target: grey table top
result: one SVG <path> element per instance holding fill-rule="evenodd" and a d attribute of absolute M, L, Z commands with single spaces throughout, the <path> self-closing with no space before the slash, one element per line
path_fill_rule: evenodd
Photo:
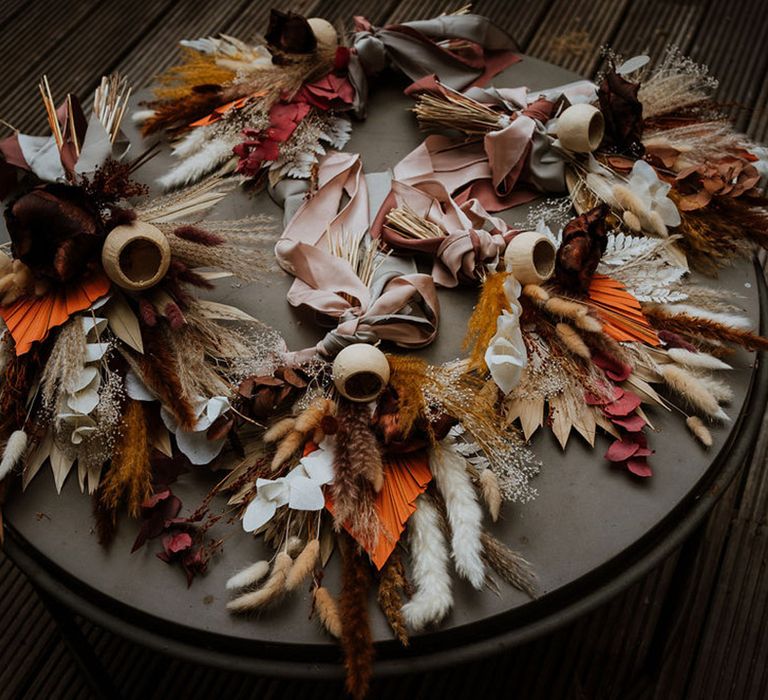
<path fill-rule="evenodd" d="M 611 576 L 609 563 L 657 529 L 695 490 L 719 455 L 729 435 L 728 426 L 713 430 L 715 445 L 706 452 L 689 436 L 680 417 L 652 409 L 651 418 L 658 431 L 652 434 L 654 477 L 641 481 L 609 466 L 601 457 L 607 442 L 600 438 L 594 451 L 575 436 L 563 452 L 549 431 L 538 431 L 531 444 L 545 465 L 534 484 L 540 495 L 527 505 L 506 505 L 493 532 L 532 562 L 538 575 L 539 600 L 533 603 L 523 594 L 502 584 L 500 596 L 490 591 L 476 592 L 462 581 L 455 581 L 456 605 L 442 627 L 414 639 L 416 649 L 426 650 L 449 632 L 457 640 L 464 630 L 499 627 L 501 613 L 520 612 L 520 619 L 543 614 L 547 604 L 579 584 L 587 585 L 595 570 Z M 43 469 L 24 495 L 13 493 L 4 513 L 15 537 L 69 587 L 75 581 L 80 594 L 102 606 L 117 602 L 121 617 L 133 615 L 160 632 L 167 627 L 195 639 L 225 640 L 265 651 L 276 645 L 290 658 L 292 647 L 331 658 L 332 643 L 315 622 L 308 620 L 310 593 L 304 589 L 277 607 L 249 620 L 227 614 L 224 581 L 235 571 L 265 554 L 262 543 L 241 531 L 238 524 L 217 527 L 225 540 L 224 549 L 209 571 L 187 590 L 181 572 L 156 560 L 153 545 L 133 554 L 129 553 L 137 527 L 123 520 L 116 540 L 108 551 L 98 545 L 92 526 L 89 498 L 80 494 L 76 480 L 71 476 L 57 497 L 50 472 Z M 422 139 L 398 86 L 375 84 L 368 121 L 356 125 L 348 150 L 361 152 L 366 172 L 386 171 Z M 279 271 L 247 286 L 224 281 L 214 295 L 217 300 L 236 304 L 282 332 L 290 348 L 306 347 L 317 339 L 317 329 L 284 301 L 290 279 Z M 442 315 L 438 340 L 423 355 L 432 362 L 458 357 L 465 324 L 476 295 L 465 289 L 440 291 Z M 495 80 L 498 85 L 545 88 L 573 80 L 574 74 L 528 57 Z M 723 272 L 720 282 L 754 320 L 758 318 L 757 282 L 752 266 L 744 263 Z M 231 218 L 260 212 L 280 217 L 281 211 L 265 193 L 254 196 L 237 191 L 220 205 L 211 218 Z M 754 355 L 740 352 L 731 358 L 735 369 L 728 374 L 736 397 L 728 413 L 737 417 L 746 399 L 754 366 Z M 205 469 L 184 475 L 174 488 L 190 511 L 218 478 Z M 374 637 L 378 641 L 392 640 L 390 631 L 372 599 Z M 332 558 L 324 581 L 332 591 L 339 588 L 338 561 Z M 143 176 L 149 177 L 164 166 L 164 155 L 147 166 Z M 509 221 L 520 221 L 520 210 L 504 214 Z M 214 507 L 224 508 L 223 501 L 214 501 Z M 515 624 L 505 615 L 503 625 Z"/>

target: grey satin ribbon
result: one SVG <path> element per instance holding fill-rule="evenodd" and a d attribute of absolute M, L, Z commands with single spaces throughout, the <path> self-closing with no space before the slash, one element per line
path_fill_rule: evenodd
<path fill-rule="evenodd" d="M 542 192 L 559 193 L 566 191 L 565 172 L 565 161 L 560 151 L 553 147 L 555 139 L 547 133 L 546 126 L 538 120 L 534 120 L 536 127 L 532 138 L 528 166 L 529 173 L 527 178 L 528 182 Z M 520 111 L 527 105 L 519 104 L 516 100 L 504 98 L 494 87 L 484 88 L 473 87 L 465 92 L 468 97 L 484 104 L 502 106 L 507 112 Z M 558 88 L 547 90 L 547 99 L 554 101 L 558 99 L 561 93 Z"/>
<path fill-rule="evenodd" d="M 353 46 L 363 70 L 351 64 L 350 79 L 357 90 L 361 90 L 363 104 L 367 93 L 366 75 L 376 75 L 389 66 L 397 68 L 414 81 L 435 73 L 442 83 L 458 90 L 465 88 L 480 76 L 483 71 L 471 67 L 452 57 L 439 47 L 427 45 L 405 33 L 390 29 L 373 27 L 372 31 L 357 32 L 353 38 Z M 397 26 L 408 27 L 434 40 L 461 39 L 471 41 L 489 50 L 519 50 L 513 38 L 489 19 L 480 15 L 469 14 L 465 15 L 446 15 L 430 19 L 402 23 Z"/>

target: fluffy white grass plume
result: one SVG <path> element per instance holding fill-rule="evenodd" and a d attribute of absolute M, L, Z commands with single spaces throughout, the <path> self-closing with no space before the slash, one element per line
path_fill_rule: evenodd
<path fill-rule="evenodd" d="M 6 444 L 0 464 L 0 482 L 4 479 L 22 459 L 26 451 L 27 445 L 27 434 L 22 430 L 16 430 L 10 436 Z"/>
<path fill-rule="evenodd" d="M 733 369 L 730 365 L 707 353 L 690 351 L 683 348 L 672 348 L 667 350 L 667 354 L 675 363 L 691 367 L 715 370 L 722 370 Z"/>
<path fill-rule="evenodd" d="M 206 142 L 215 135 L 215 131 L 209 126 L 203 126 L 192 129 L 174 144 L 172 151 L 173 155 L 179 158 L 184 158 L 204 147 Z"/>
<path fill-rule="evenodd" d="M 698 376 L 699 381 L 716 399 L 720 403 L 729 403 L 733 401 L 734 397 L 733 389 L 725 382 L 710 375 L 703 374 Z"/>
<path fill-rule="evenodd" d="M 209 141 L 192 155 L 185 158 L 166 174 L 158 179 L 159 184 L 166 189 L 170 189 L 198 181 L 233 157 L 232 149 L 238 144 L 240 136 L 233 136 L 217 138 Z"/>
<path fill-rule="evenodd" d="M 726 413 L 720 408 L 718 400 L 708 389 L 705 383 L 698 377 L 682 367 L 674 364 L 660 366 L 660 372 L 666 384 L 690 405 L 715 420 L 722 421 L 730 420 Z"/>
<path fill-rule="evenodd" d="M 254 585 L 264 578 L 269 573 L 269 562 L 265 560 L 260 560 L 250 565 L 228 579 L 225 585 L 227 590 L 237 590 Z"/>
<path fill-rule="evenodd" d="M 441 621 L 450 610 L 453 604 L 450 575 L 448 571 L 448 551 L 441 525 L 440 513 L 429 499 L 423 495 L 416 501 L 417 509 L 408 521 L 411 568 L 411 579 L 415 592 L 408 602 L 403 605 L 402 612 L 407 625 L 416 632 L 430 624 Z"/>
<path fill-rule="evenodd" d="M 140 124 L 146 121 L 155 115 L 155 111 L 151 109 L 135 110 L 131 115 L 131 119 L 135 124 Z"/>
<path fill-rule="evenodd" d="M 684 314 L 729 326 L 741 330 L 750 330 L 755 326 L 749 318 L 730 313 L 713 311 L 696 305 L 681 303 L 668 303 L 660 305 L 663 310 L 673 315 Z"/>
<path fill-rule="evenodd" d="M 443 443 L 435 445 L 430 454 L 430 465 L 437 487 L 445 501 L 448 521 L 451 529 L 451 543 L 455 565 L 457 572 L 477 589 L 481 589 L 485 582 L 485 568 L 482 556 L 481 536 L 482 532 L 482 510 L 478 502 L 475 489 L 468 473 L 466 460 L 452 445 Z"/>

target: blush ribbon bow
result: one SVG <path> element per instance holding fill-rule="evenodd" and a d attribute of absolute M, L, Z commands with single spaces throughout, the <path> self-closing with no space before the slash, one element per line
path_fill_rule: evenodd
<path fill-rule="evenodd" d="M 405 274 L 382 265 L 377 269 L 369 288 L 360 278 L 349 262 L 332 254 L 327 246 L 327 232 L 334 234 L 343 231 L 348 245 L 363 245 L 369 222 L 368 191 L 358 154 L 331 153 L 320 163 L 319 188 L 313 197 L 305 201 L 289 222 L 275 249 L 280 266 L 295 277 L 287 297 L 291 306 L 308 306 L 319 314 L 336 320 L 339 325 L 313 348 L 295 354 L 291 359 L 300 362 L 310 358 L 316 352 L 329 358 L 350 343 L 389 340 L 403 347 L 416 348 L 429 344 L 435 338 L 439 317 L 439 304 L 433 281 L 428 274 Z"/>

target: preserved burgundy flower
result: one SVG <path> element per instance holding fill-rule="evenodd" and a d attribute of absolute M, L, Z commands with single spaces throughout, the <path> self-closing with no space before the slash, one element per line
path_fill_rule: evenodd
<path fill-rule="evenodd" d="M 266 36 L 268 44 L 278 50 L 290 53 L 311 53 L 317 47 L 317 40 L 307 20 L 302 16 L 293 12 L 283 12 L 272 8 L 270 15 L 269 24 Z"/>
<path fill-rule="evenodd" d="M 602 143 L 624 153 L 630 153 L 636 156 L 642 155 L 644 150 L 641 141 L 643 119 L 642 114 L 642 105 L 638 98 L 639 84 L 630 82 L 613 71 L 609 71 L 606 75 L 601 84 L 598 91 L 600 110 L 603 115 L 605 123 L 605 135 Z"/>
<path fill-rule="evenodd" d="M 299 391 L 307 387 L 307 380 L 296 371 L 287 367 L 276 369 L 273 375 L 263 376 L 251 376 L 242 381 L 237 391 L 241 397 L 246 400 L 245 410 L 252 417 L 258 420 L 266 418 L 290 404 L 296 397 Z"/>
<path fill-rule="evenodd" d="M 569 222 L 564 229 L 562 242 L 557 254 L 556 263 L 556 279 L 565 288 L 575 292 L 586 293 L 607 244 L 605 219 L 608 209 L 604 204 L 594 208 Z"/>
<path fill-rule="evenodd" d="M 104 230 L 98 213 L 82 189 L 70 185 L 48 184 L 34 189 L 18 198 L 6 208 L 5 216 L 12 245 L 13 256 L 27 265 L 35 276 L 66 282 L 79 277 L 94 267 L 98 260 L 104 235 Z"/>

